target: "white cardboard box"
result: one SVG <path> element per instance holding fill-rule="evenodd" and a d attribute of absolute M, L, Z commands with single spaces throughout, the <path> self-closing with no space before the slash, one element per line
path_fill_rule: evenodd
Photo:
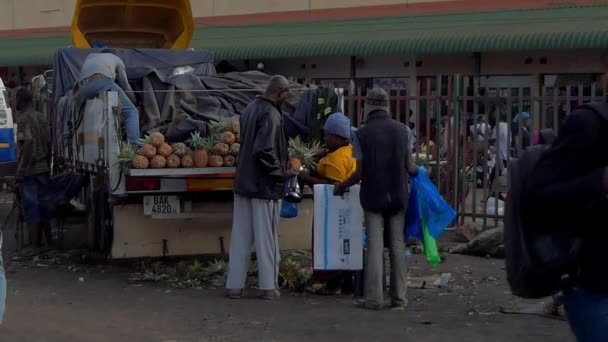
<path fill-rule="evenodd" d="M 359 195 L 360 186 L 354 186 L 342 197 L 333 195 L 334 185 L 314 185 L 314 257 L 313 264 L 315 270 L 361 270 L 363 266 L 363 210 L 360 204 Z"/>

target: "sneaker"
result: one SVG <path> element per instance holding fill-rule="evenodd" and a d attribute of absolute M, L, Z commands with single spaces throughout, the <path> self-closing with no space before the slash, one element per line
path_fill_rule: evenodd
<path fill-rule="evenodd" d="M 280 297 L 280 291 L 275 289 L 273 290 L 261 290 L 261 292 L 259 298 L 263 300 L 271 301 L 272 300 L 279 299 Z"/>
<path fill-rule="evenodd" d="M 227 297 L 231 299 L 241 299 L 244 294 L 244 290 L 242 289 L 228 289 L 226 292 L 226 297 Z"/>

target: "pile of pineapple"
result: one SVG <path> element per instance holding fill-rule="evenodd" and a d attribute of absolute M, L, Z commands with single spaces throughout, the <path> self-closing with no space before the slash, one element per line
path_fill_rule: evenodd
<path fill-rule="evenodd" d="M 119 161 L 134 169 L 144 169 L 181 168 L 232 167 L 236 165 L 240 149 L 240 125 L 238 119 L 225 120 L 210 125 L 210 136 L 204 137 L 198 132 L 193 132 L 189 140 L 184 143 L 180 142 L 170 145 L 166 143 L 164 135 L 158 132 L 153 133 L 142 140 L 142 144 L 137 150 L 126 144 L 120 147 Z"/>

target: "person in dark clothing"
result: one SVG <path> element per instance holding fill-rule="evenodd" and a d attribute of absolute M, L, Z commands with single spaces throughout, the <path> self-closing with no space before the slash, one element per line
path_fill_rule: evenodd
<path fill-rule="evenodd" d="M 578 274 L 572 276 L 572 286 L 564 290 L 563 300 L 571 326 L 579 341 L 608 341 L 608 265 L 605 261 L 605 250 L 608 243 L 608 231 L 605 227 L 608 208 L 607 194 L 608 190 L 608 155 L 605 150 L 608 145 L 608 122 L 597 113 L 587 108 L 580 108 L 567 117 L 562 129 L 549 150 L 542 156 L 533 173 L 528 176 L 529 195 L 525 199 L 523 205 L 532 219 L 542 223 L 542 227 L 550 227 L 557 232 L 568 232 L 581 239 Z"/>
<path fill-rule="evenodd" d="M 259 288 L 262 292 L 262 298 L 270 300 L 277 296 L 278 269 L 280 259 L 278 241 L 279 201 L 283 196 L 284 178 L 297 175 L 288 165 L 287 142 L 284 133 L 281 108 L 289 92 L 289 83 L 283 76 L 276 76 L 271 79 L 264 95 L 255 99 L 244 111 L 240 117 L 241 129 L 241 146 L 239 162 L 237 166 L 234 190 L 234 210 L 230 249 L 229 269 L 226 286 L 229 297 L 235 299 L 242 297 L 248 271 L 252 245 L 255 245 L 259 274 Z"/>
<path fill-rule="evenodd" d="M 342 195 L 345 190 L 361 181 L 360 201 L 365 213 L 365 222 L 368 247 L 365 265 L 365 308 L 377 310 L 384 307 L 382 274 L 383 270 L 384 229 L 385 225 L 389 228 L 389 245 L 391 261 L 390 294 L 392 308 L 401 309 L 407 307 L 406 288 L 406 268 L 404 256 L 404 221 L 409 198 L 408 189 L 408 175 L 416 175 L 419 169 L 412 161 L 411 151 L 409 147 L 409 129 L 403 124 L 391 119 L 388 94 L 384 90 L 376 88 L 369 91 L 365 101 L 365 125 L 355 133 L 355 147 L 353 155 L 357 160 L 356 171 L 349 179 L 335 186 L 335 195 Z"/>
<path fill-rule="evenodd" d="M 18 159 L 16 177 L 20 190 L 23 212 L 23 217 L 29 236 L 30 244 L 36 249 L 42 247 L 43 234 L 48 246 L 52 244 L 50 219 L 51 215 L 49 208 L 47 189 L 50 182 L 50 166 L 51 146 L 49 126 L 46 117 L 41 113 L 34 110 L 32 91 L 21 87 L 16 93 L 17 127 Z"/>

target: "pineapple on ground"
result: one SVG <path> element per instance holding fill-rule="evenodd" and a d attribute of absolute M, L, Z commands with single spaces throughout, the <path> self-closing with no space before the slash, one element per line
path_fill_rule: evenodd
<path fill-rule="evenodd" d="M 159 148 L 158 146 L 157 153 L 160 155 L 166 158 L 173 154 L 173 150 L 169 144 L 163 143 Z"/>
<path fill-rule="evenodd" d="M 166 158 L 160 155 L 155 155 L 150 161 L 150 167 L 156 169 L 166 168 L 167 162 Z"/>
<path fill-rule="evenodd" d="M 218 155 L 211 155 L 210 157 L 209 155 L 208 166 L 211 167 L 222 167 L 224 164 L 224 160 L 222 156 Z"/>
<path fill-rule="evenodd" d="M 315 170 L 317 165 L 315 158 L 320 148 L 320 144 L 316 142 L 312 144 L 308 144 L 301 140 L 302 139 L 298 136 L 290 139 L 288 145 L 288 149 L 290 160 L 291 168 L 298 173 L 303 165 L 309 170 Z"/>
<path fill-rule="evenodd" d="M 180 143 L 175 143 L 171 145 L 171 147 L 173 151 L 174 154 L 181 158 L 182 157 L 187 154 L 188 150 L 188 148 L 184 143 L 178 142 Z"/>
<path fill-rule="evenodd" d="M 186 155 L 181 158 L 181 167 L 184 168 L 192 168 L 194 164 L 192 155 Z"/>
<path fill-rule="evenodd" d="M 120 151 L 118 155 L 118 159 L 121 164 L 129 166 L 135 169 L 144 169 L 148 168 L 149 164 L 148 158 L 144 156 L 136 154 L 136 152 L 130 144 L 126 144 L 122 143 L 120 147 Z"/>
<path fill-rule="evenodd" d="M 210 139 L 205 138 L 201 136 L 199 132 L 195 132 L 191 134 L 191 137 L 188 142 L 194 151 L 192 155 L 193 162 L 194 168 L 202 168 L 207 167 L 209 162 L 208 151 L 212 143 Z"/>
<path fill-rule="evenodd" d="M 236 158 L 234 156 L 230 155 L 223 157 L 223 166 L 226 167 L 231 167 L 235 166 L 236 162 Z"/>
<path fill-rule="evenodd" d="M 174 154 L 173 154 L 168 157 L 167 158 L 167 167 L 170 168 L 179 168 L 181 164 L 181 158 L 178 156 Z"/>

